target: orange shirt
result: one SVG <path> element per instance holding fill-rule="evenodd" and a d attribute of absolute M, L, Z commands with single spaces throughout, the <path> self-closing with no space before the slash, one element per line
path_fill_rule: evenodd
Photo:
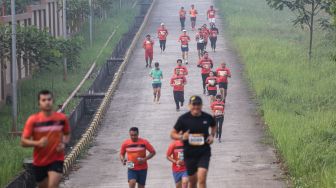
<path fill-rule="evenodd" d="M 217 12 L 213 9 L 211 10 L 210 8 L 207 12 L 208 19 L 209 18 L 215 18 L 215 14 Z"/>
<path fill-rule="evenodd" d="M 189 12 L 190 16 L 192 17 L 196 17 L 198 13 L 196 9 L 191 9 Z"/>
<path fill-rule="evenodd" d="M 187 47 L 190 40 L 190 37 L 187 35 L 182 34 L 179 38 L 179 40 L 181 43 L 182 47 Z"/>
<path fill-rule="evenodd" d="M 70 133 L 70 127 L 69 122 L 65 114 L 61 114 L 63 113 L 53 112 L 50 116 L 46 116 L 43 112 L 38 112 L 38 113 L 31 115 L 26 122 L 22 133 L 24 138 L 31 138 L 35 141 L 39 140 L 43 137 L 47 137 L 48 143 L 45 148 L 38 147 L 34 147 L 33 158 L 33 164 L 37 166 L 46 166 L 56 161 L 64 161 L 64 152 L 57 152 L 56 150 L 58 146 L 62 141 L 63 135 Z"/>
<path fill-rule="evenodd" d="M 159 40 L 166 40 L 168 34 L 168 30 L 165 28 L 159 27 L 157 31 L 158 36 Z"/>
<path fill-rule="evenodd" d="M 184 10 L 180 10 L 179 13 L 180 18 L 185 18 L 186 16 L 186 11 Z"/>
<path fill-rule="evenodd" d="M 227 83 L 228 81 L 228 76 L 231 76 L 231 74 L 230 70 L 226 67 L 227 68 L 220 68 L 222 67 L 216 69 L 217 81 L 220 83 Z"/>
<path fill-rule="evenodd" d="M 146 153 L 147 149 L 150 153 L 156 152 L 155 151 L 153 147 L 146 139 L 138 138 L 138 142 L 134 142 L 130 139 L 125 140 L 122 144 L 120 152 L 121 155 L 125 155 L 127 152 L 127 161 L 133 162 L 134 164 L 134 168 L 131 170 L 144 170 L 148 168 L 148 166 L 147 162 L 143 163 L 144 164 L 139 164 L 138 158 L 144 158 L 146 157 Z"/>
<path fill-rule="evenodd" d="M 154 41 L 152 40 L 148 40 L 146 39 L 143 43 L 143 48 L 147 51 L 153 51 Z"/>
<path fill-rule="evenodd" d="M 184 161 L 184 156 L 183 151 L 184 153 L 183 146 L 183 142 L 179 141 L 172 141 L 167 151 L 167 156 L 172 156 L 173 154 L 173 159 L 177 161 L 180 160 Z M 173 162 L 172 167 L 173 172 L 182 172 L 186 171 L 186 168 L 184 164 L 180 165 L 179 166 L 174 163 Z"/>
<path fill-rule="evenodd" d="M 187 81 L 185 77 L 186 76 L 180 75 L 173 75 L 173 76 L 170 81 L 170 84 L 173 85 L 173 91 L 184 91 L 184 85 L 185 85 Z"/>
<path fill-rule="evenodd" d="M 225 107 L 225 103 L 223 101 L 217 102 L 219 101 L 215 101 L 211 104 L 211 108 L 213 112 L 215 115 L 215 116 L 219 116 L 223 115 Z"/>
<path fill-rule="evenodd" d="M 209 58 L 203 58 L 199 61 L 198 66 L 200 66 L 202 68 L 201 73 L 202 74 L 209 74 L 213 65 L 213 61 Z"/>

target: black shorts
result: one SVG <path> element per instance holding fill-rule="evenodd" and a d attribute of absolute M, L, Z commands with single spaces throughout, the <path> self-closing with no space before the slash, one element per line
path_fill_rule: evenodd
<path fill-rule="evenodd" d="M 190 17 L 191 22 L 192 21 L 196 21 L 196 17 Z"/>
<path fill-rule="evenodd" d="M 184 52 L 188 52 L 189 50 L 188 46 L 186 47 L 182 47 L 181 45 L 181 51 Z"/>
<path fill-rule="evenodd" d="M 204 50 L 204 45 L 205 47 L 204 43 L 197 43 L 197 50 Z"/>
<path fill-rule="evenodd" d="M 62 174 L 63 172 L 63 161 L 56 161 L 48 165 L 44 166 L 35 166 L 34 164 L 33 168 L 36 182 L 40 182 L 44 180 L 44 179 L 48 177 L 48 172 L 51 171 L 56 172 Z"/>
<path fill-rule="evenodd" d="M 184 159 L 187 170 L 187 174 L 190 176 L 194 175 L 197 171 L 198 168 L 203 168 L 208 169 L 209 167 L 210 160 L 211 154 L 211 152 L 205 152 L 205 153 L 199 156 L 190 158 L 186 158 Z"/>
<path fill-rule="evenodd" d="M 217 90 L 208 90 L 208 94 L 211 96 L 216 96 L 217 94 Z"/>
<path fill-rule="evenodd" d="M 227 89 L 228 87 L 228 83 L 220 83 L 218 84 L 219 88 L 222 88 Z"/>

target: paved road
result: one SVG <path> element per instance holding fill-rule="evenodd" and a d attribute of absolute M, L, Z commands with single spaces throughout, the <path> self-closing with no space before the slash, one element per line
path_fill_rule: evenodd
<path fill-rule="evenodd" d="M 170 188 L 174 186 L 169 162 L 165 158 L 165 152 L 170 141 L 169 133 L 179 115 L 187 111 L 186 107 L 180 112 L 176 112 L 172 94 L 172 89 L 168 84 L 176 59 L 180 57 L 180 50 L 177 41 L 180 32 L 177 14 L 179 6 L 189 7 L 193 1 L 200 13 L 198 23 L 205 23 L 205 12 L 211 3 L 210 0 L 183 1 L 179 0 L 159 0 L 155 6 L 143 35 L 149 33 L 154 36 L 157 28 L 161 22 L 165 22 L 170 33 L 167 43 L 167 52 L 160 54 L 157 40 L 155 51 L 155 60 L 160 62 L 165 79 L 162 90 L 163 94 L 161 104 L 152 103 L 151 81 L 147 75 L 150 70 L 144 68 L 144 53 L 141 47 L 141 40 L 134 53 L 108 110 L 101 129 L 92 148 L 88 151 L 88 155 L 78 163 L 82 167 L 71 174 L 69 178 L 61 187 L 68 188 L 90 187 L 99 188 L 118 188 L 127 187 L 126 170 L 120 163 L 118 157 L 119 148 L 122 141 L 128 137 L 128 129 L 132 126 L 138 126 L 140 130 L 140 136 L 148 138 L 157 150 L 157 155 L 149 163 L 150 169 L 148 175 L 147 188 Z M 272 148 L 262 143 L 264 136 L 262 126 L 257 122 L 255 106 L 249 95 L 247 86 L 241 74 L 242 68 L 237 61 L 235 54 L 228 48 L 222 31 L 218 43 L 218 52 L 210 54 L 217 67 L 224 59 L 232 70 L 233 77 L 230 81 L 226 110 L 225 122 L 223 128 L 223 142 L 214 144 L 208 184 L 210 188 L 275 188 L 286 187 L 281 177 L 279 167 L 272 162 L 276 161 Z M 189 67 L 188 85 L 186 89 L 186 99 L 193 94 L 201 95 L 205 102 L 205 110 L 209 111 L 209 102 L 207 96 L 202 95 L 202 91 L 200 71 L 195 65 L 197 61 L 196 45 L 194 40 L 191 45 L 191 55 Z M 195 33 L 190 32 L 191 37 L 194 38 Z M 189 29 L 190 23 L 188 19 L 187 24 Z"/>

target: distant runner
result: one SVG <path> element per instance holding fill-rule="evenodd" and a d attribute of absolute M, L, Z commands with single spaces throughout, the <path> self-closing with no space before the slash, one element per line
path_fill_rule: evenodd
<path fill-rule="evenodd" d="M 213 74 L 215 73 L 211 71 L 209 74 L 209 75 L 206 80 L 206 82 L 208 93 L 210 97 L 210 105 L 215 99 L 216 94 L 217 96 L 217 77 Z"/>
<path fill-rule="evenodd" d="M 213 115 L 215 118 L 217 130 L 216 133 L 216 138 L 218 138 L 218 141 L 221 142 L 222 128 L 224 120 L 224 116 L 225 104 L 222 100 L 222 96 L 221 95 L 217 95 L 216 97 L 216 101 L 215 101 L 211 104 L 211 108 L 213 113 Z"/>
<path fill-rule="evenodd" d="M 144 42 L 143 43 L 143 47 L 145 50 L 145 55 L 146 65 L 146 69 L 149 66 L 151 69 L 151 66 L 153 58 L 153 50 L 154 42 L 155 41 L 151 40 L 151 36 L 149 34 L 145 36 L 147 37 L 146 38 Z"/>
<path fill-rule="evenodd" d="M 187 31 L 185 30 L 183 30 L 183 34 L 181 35 L 180 36 L 178 40 L 181 44 L 182 58 L 185 63 L 188 64 L 188 56 L 189 46 L 190 38 L 187 34 Z"/>
<path fill-rule="evenodd" d="M 184 8 L 185 7 L 181 7 L 180 12 L 179 10 L 179 15 L 181 27 L 181 31 L 185 29 L 185 25 L 186 15 L 187 14 Z"/>
<path fill-rule="evenodd" d="M 33 158 L 33 168 L 36 181 L 39 188 L 55 188 L 59 187 L 63 174 L 64 150 L 66 145 L 70 140 L 70 127 L 68 118 L 64 114 L 53 111 L 53 101 L 54 103 L 53 94 L 47 90 L 43 90 L 38 93 L 38 100 L 40 111 L 37 113 L 30 116 L 26 122 L 24 127 L 21 139 L 21 145 L 24 147 L 34 147 Z"/>
<path fill-rule="evenodd" d="M 206 181 L 210 160 L 211 154 L 211 150 L 210 146 L 213 142 L 216 130 L 215 120 L 211 115 L 202 111 L 202 99 L 198 96 L 192 96 L 189 101 L 189 107 L 190 111 L 180 116 L 177 121 L 171 133 L 171 138 L 177 140 L 183 141 L 184 145 L 184 160 L 189 178 L 189 188 L 206 188 Z M 209 134 L 209 128 L 211 128 L 211 132 Z"/>
<path fill-rule="evenodd" d="M 155 68 L 152 69 L 149 75 L 152 79 L 153 94 L 154 96 L 153 102 L 157 102 L 155 103 L 159 104 L 159 102 L 161 94 L 161 89 L 162 83 L 161 79 L 163 79 L 163 74 L 159 67 L 159 63 L 157 62 L 155 62 Z"/>
<path fill-rule="evenodd" d="M 202 57 L 204 53 L 205 39 L 204 35 L 201 29 L 202 28 L 199 28 L 197 33 L 196 34 L 195 39 L 197 44 L 197 48 L 198 54 L 199 59 L 201 59 L 201 57 Z"/>
<path fill-rule="evenodd" d="M 219 88 L 222 98 L 223 101 L 225 101 L 227 95 L 228 83 L 228 78 L 231 78 L 231 73 L 230 69 L 226 67 L 226 63 L 224 62 L 225 63 L 221 63 L 220 67 L 216 69 L 217 80 L 218 82 Z"/>
<path fill-rule="evenodd" d="M 161 26 L 158 28 L 157 32 L 159 40 L 161 52 L 164 52 L 166 48 L 166 42 L 168 34 L 168 31 L 163 22 L 162 24 L 161 22 Z"/>
<path fill-rule="evenodd" d="M 204 24 L 201 28 L 202 34 L 203 32 L 204 40 L 204 49 L 206 49 L 207 48 L 208 40 L 210 34 L 210 30 L 208 29 L 206 24 Z"/>
<path fill-rule="evenodd" d="M 145 188 L 146 181 L 147 177 L 147 172 L 148 166 L 147 161 L 153 157 L 156 153 L 152 145 L 145 139 L 139 137 L 139 129 L 136 127 L 132 127 L 129 131 L 130 139 L 125 140 L 122 144 L 120 151 L 120 159 L 122 164 L 127 166 L 128 170 L 128 178 L 129 188 L 135 188 L 137 183 L 139 188 Z M 125 154 L 128 154 L 126 159 Z M 148 156 L 146 151 L 149 152 Z"/>
<path fill-rule="evenodd" d="M 197 66 L 201 68 L 201 72 L 203 87 L 203 94 L 206 94 L 206 80 L 209 75 L 210 72 L 213 67 L 213 63 L 212 59 L 209 58 L 209 56 L 208 52 L 204 52 L 204 54 L 203 58 L 199 61 Z"/>
<path fill-rule="evenodd" d="M 216 47 L 217 37 L 219 33 L 219 31 L 215 24 L 211 24 L 210 33 L 209 40 L 210 38 L 211 47 L 214 53 L 216 51 Z"/>
<path fill-rule="evenodd" d="M 175 180 L 176 188 L 188 188 L 188 176 L 184 161 L 183 142 L 179 140 L 174 140 L 176 141 L 172 141 L 167 151 L 167 158 L 171 163 L 172 161 L 172 168 L 174 180 Z"/>
<path fill-rule="evenodd" d="M 177 61 L 177 65 L 174 69 L 174 73 L 173 74 L 181 75 L 186 76 L 188 75 L 188 70 L 185 65 L 184 67 L 182 64 L 182 59 L 178 59 Z M 177 70 L 179 71 L 177 74 Z"/>
<path fill-rule="evenodd" d="M 191 26 L 193 31 L 195 30 L 196 22 L 196 18 L 198 13 L 196 9 L 195 10 L 195 6 L 193 3 L 191 6 L 191 10 L 189 11 L 191 23 Z"/>
<path fill-rule="evenodd" d="M 215 20 L 216 12 L 213 5 L 211 5 L 209 10 L 207 12 L 207 19 L 211 25 L 212 22 L 213 23 L 215 23 Z"/>
<path fill-rule="evenodd" d="M 180 106 L 182 107 L 184 103 L 184 87 L 187 83 L 187 81 L 184 75 L 180 73 L 180 69 L 176 69 L 176 74 L 174 74 L 170 81 L 170 85 L 173 87 L 173 91 L 174 99 L 176 106 L 176 111 L 178 111 L 180 110 Z"/>

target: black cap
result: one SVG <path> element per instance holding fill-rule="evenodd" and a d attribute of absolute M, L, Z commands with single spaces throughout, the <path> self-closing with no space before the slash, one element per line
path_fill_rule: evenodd
<path fill-rule="evenodd" d="M 189 101 L 189 105 L 190 104 L 202 105 L 202 98 L 198 96 L 194 95 L 195 96 L 191 96 Z"/>

